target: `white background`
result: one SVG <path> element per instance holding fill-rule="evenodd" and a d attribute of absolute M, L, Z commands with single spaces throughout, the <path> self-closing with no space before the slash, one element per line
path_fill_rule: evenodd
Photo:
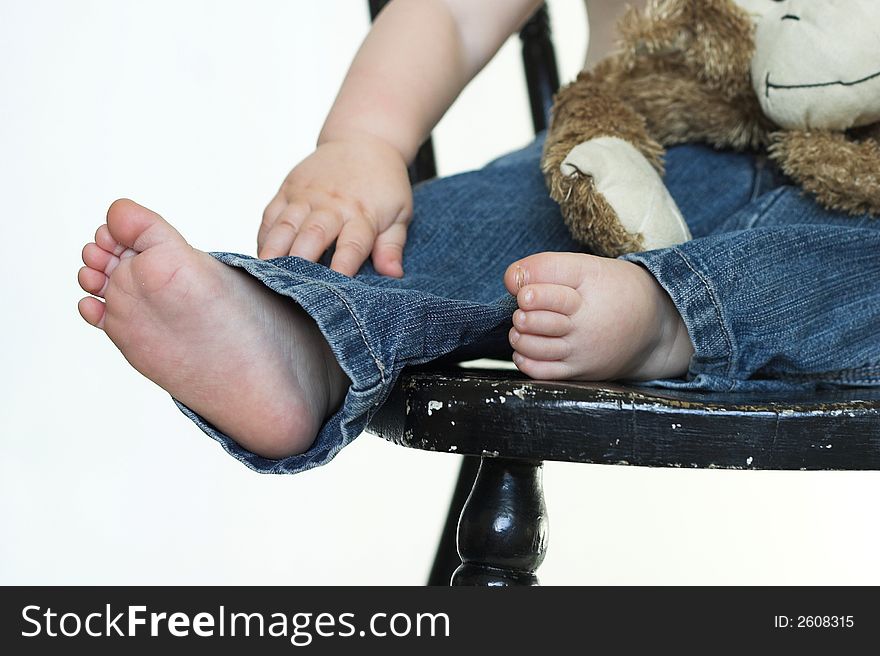
<path fill-rule="evenodd" d="M 410 451 L 364 435 L 328 466 L 295 477 L 257 475 L 236 462 L 178 412 L 166 393 L 132 370 L 103 334 L 82 322 L 76 311 L 80 254 L 114 197 L 129 196 L 164 214 L 197 248 L 253 253 L 260 213 L 291 166 L 309 152 L 349 62 L 367 27 L 366 0 L 178 1 L 0 0 L 0 202 L 2 206 L 2 340 L 0 344 L 0 584 L 420 584 L 426 577 L 459 461 L 454 456 Z M 880 584 L 877 559 L 879 474 L 660 470 L 547 463 L 544 471 L 551 526 L 548 556 L 539 574 L 545 584 L 785 584 Z M 529 140 L 531 130 L 517 44 L 513 40 L 461 98 L 435 132 L 442 174 L 474 167 Z M 582 61 L 587 34 L 580 0 L 554 0 L 553 19 L 563 79 L 573 78 Z"/>

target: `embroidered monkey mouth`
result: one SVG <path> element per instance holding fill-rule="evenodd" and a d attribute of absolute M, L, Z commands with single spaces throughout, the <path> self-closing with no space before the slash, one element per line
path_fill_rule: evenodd
<path fill-rule="evenodd" d="M 834 86 L 842 86 L 846 87 L 855 86 L 871 80 L 880 77 L 880 71 L 856 80 L 850 81 L 844 81 L 840 80 L 836 81 L 820 83 L 798 84 L 788 85 L 771 83 L 770 78 L 770 72 L 768 71 L 765 78 L 765 97 L 769 97 L 770 89 L 792 89 L 815 88 Z"/>

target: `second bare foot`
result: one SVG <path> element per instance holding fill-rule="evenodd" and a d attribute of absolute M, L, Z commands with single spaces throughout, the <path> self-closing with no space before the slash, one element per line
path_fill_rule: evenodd
<path fill-rule="evenodd" d="M 631 262 L 577 253 L 546 252 L 527 257 L 511 265 L 503 278 L 508 291 L 517 297 L 519 308 L 515 313 L 509 337 L 517 367 L 532 378 L 545 379 L 610 380 L 617 379 L 643 380 L 676 377 L 685 374 L 694 351 L 685 325 L 667 293 L 646 269 Z"/>

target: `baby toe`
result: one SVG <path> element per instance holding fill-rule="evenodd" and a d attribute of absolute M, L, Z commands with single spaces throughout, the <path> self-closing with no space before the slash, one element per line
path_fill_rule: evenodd
<path fill-rule="evenodd" d="M 571 378 L 573 374 L 569 364 L 561 361 L 544 361 L 531 359 L 517 352 L 513 353 L 513 362 L 521 372 L 533 379 L 544 380 L 561 380 Z"/>
<path fill-rule="evenodd" d="M 569 334 L 573 327 L 571 319 L 568 315 L 550 311 L 540 310 L 527 311 L 519 309 L 513 314 L 513 325 L 520 333 L 542 335 L 550 337 L 560 337 Z"/>
<path fill-rule="evenodd" d="M 93 297 L 87 297 L 80 300 L 78 304 L 78 310 L 85 321 L 94 326 L 99 328 L 103 328 L 105 311 L 105 304 L 101 301 Z"/>
<path fill-rule="evenodd" d="M 100 271 L 105 271 L 112 258 L 116 257 L 113 254 L 102 248 L 96 243 L 89 243 L 83 248 L 82 255 L 82 260 L 84 264 L 93 269 Z"/>
<path fill-rule="evenodd" d="M 528 283 L 527 276 L 527 270 L 519 262 L 515 262 L 506 269 L 503 279 L 507 291 L 512 295 L 516 296 L 522 287 Z"/>
<path fill-rule="evenodd" d="M 118 257 L 126 248 L 125 246 L 117 242 L 110 233 L 108 225 L 105 223 L 98 227 L 95 236 L 95 243 L 104 250 Z"/>
<path fill-rule="evenodd" d="M 548 337 L 525 334 L 520 334 L 515 342 L 511 338 L 511 344 L 515 350 L 522 355 L 535 360 L 560 360 L 569 357 L 572 351 L 570 345 L 566 340 L 559 338 Z"/>
<path fill-rule="evenodd" d="M 515 262 L 508 267 L 504 277 L 505 285 L 510 293 L 516 295 L 524 285 L 537 283 L 559 284 L 575 288 L 579 286 L 595 267 L 597 256 L 581 253 L 551 252 L 544 252 L 531 255 Z"/>
<path fill-rule="evenodd" d="M 107 277 L 103 272 L 87 266 L 80 268 L 78 275 L 78 281 L 82 289 L 87 292 L 102 297 L 108 281 Z"/>
<path fill-rule="evenodd" d="M 517 296 L 517 301 L 520 308 L 527 311 L 538 310 L 544 310 L 569 315 L 573 314 L 582 306 L 582 299 L 579 293 L 574 289 L 565 285 L 549 284 L 531 284 L 522 288 Z"/>

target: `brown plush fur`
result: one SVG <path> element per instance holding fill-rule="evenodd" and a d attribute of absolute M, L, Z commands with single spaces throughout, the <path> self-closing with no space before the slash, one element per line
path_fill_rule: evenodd
<path fill-rule="evenodd" d="M 785 131 L 775 133 L 773 143 L 769 150 L 771 158 L 778 162 L 783 172 L 793 179 L 797 180 L 806 191 L 814 195 L 817 201 L 825 207 L 854 214 L 880 214 L 880 143 L 876 138 L 869 138 L 857 142 L 843 132 L 814 131 Z"/>
<path fill-rule="evenodd" d="M 826 207 L 853 213 L 880 213 L 880 126 L 872 126 L 848 133 L 779 131 L 763 114 L 748 77 L 753 48 L 753 24 L 746 14 L 730 0 L 650 0 L 643 13 L 630 9 L 620 23 L 621 42 L 619 51 L 560 90 L 555 99 L 550 128 L 541 165 L 552 197 L 558 201 L 573 236 L 596 254 L 614 256 L 642 248 L 642 236 L 627 233 L 588 175 L 563 176 L 559 166 L 573 147 L 594 137 L 611 136 L 628 140 L 662 174 L 663 147 L 692 141 L 737 150 L 766 148 L 782 170 Z"/>

